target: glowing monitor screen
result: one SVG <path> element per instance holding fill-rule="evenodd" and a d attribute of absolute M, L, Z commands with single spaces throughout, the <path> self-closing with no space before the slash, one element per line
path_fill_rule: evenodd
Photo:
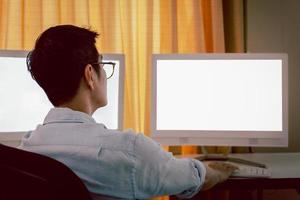
<path fill-rule="evenodd" d="M 223 145 L 242 146 L 287 146 L 287 60 L 285 54 L 199 54 L 197 55 L 153 55 L 153 76 L 152 137 L 162 143 L 169 144 Z"/>
<path fill-rule="evenodd" d="M 1 107 L 0 112 L 0 132 L 21 132 L 35 129 L 38 124 L 42 124 L 45 117 L 51 108 L 53 107 L 43 90 L 39 86 L 32 78 L 26 67 L 26 57 L 28 52 L 24 51 L 6 51 L 0 51 L 0 103 Z M 106 107 L 100 108 L 94 113 L 93 117 L 98 123 L 102 123 L 107 127 L 111 129 L 122 129 L 123 105 L 124 56 L 117 54 L 103 54 L 103 61 L 110 61 L 116 63 L 114 74 L 111 78 L 107 80 L 107 86 L 108 104 Z"/>

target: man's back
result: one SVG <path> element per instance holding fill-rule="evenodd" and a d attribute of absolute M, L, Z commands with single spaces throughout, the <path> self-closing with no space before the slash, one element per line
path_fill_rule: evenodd
<path fill-rule="evenodd" d="M 169 153 L 165 152 L 154 142 L 141 134 L 135 134 L 131 132 L 121 132 L 106 129 L 104 125 L 96 123 L 93 118 L 84 113 L 65 108 L 54 108 L 49 113 L 45 119 L 44 124 L 38 126 L 36 130 L 28 134 L 24 137 L 20 148 L 49 156 L 62 162 L 72 169 L 82 180 L 91 193 L 100 194 L 126 199 L 147 198 L 167 194 L 179 194 L 185 192 L 185 196 L 189 196 L 195 193 L 200 189 L 205 177 L 201 177 L 205 174 L 202 164 L 194 160 L 183 160 L 176 159 Z M 190 195 L 185 191 L 190 190 Z"/>

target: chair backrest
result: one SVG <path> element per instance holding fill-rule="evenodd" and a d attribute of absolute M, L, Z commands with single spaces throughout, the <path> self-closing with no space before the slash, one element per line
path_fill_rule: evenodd
<path fill-rule="evenodd" d="M 68 199 L 73 200 L 73 199 L 90 200 L 92 199 L 89 192 L 83 183 L 77 175 L 65 165 L 51 158 L 45 156 L 30 152 L 6 146 L 0 144 L 0 199 L 10 200 L 25 199 L 35 200 L 39 199 L 48 200 L 64 200 Z"/>

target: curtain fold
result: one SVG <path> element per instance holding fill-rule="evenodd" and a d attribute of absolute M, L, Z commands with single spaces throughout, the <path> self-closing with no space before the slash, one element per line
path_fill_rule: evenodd
<path fill-rule="evenodd" d="M 100 53 L 120 53 L 125 54 L 126 61 L 125 70 L 124 128 L 132 128 L 136 131 L 149 135 L 150 131 L 151 75 L 151 53 L 181 53 L 244 52 L 243 0 L 0 0 L 0 49 L 32 49 L 35 41 L 39 34 L 50 26 L 61 24 L 71 24 L 90 28 L 99 32 L 100 36 L 96 44 Z M 195 146 L 183 146 L 175 151 L 185 154 L 199 153 L 201 149 Z M 209 147 L 204 150 L 210 152 L 230 152 L 230 147 Z M 176 114 L 176 107 L 173 112 Z"/>

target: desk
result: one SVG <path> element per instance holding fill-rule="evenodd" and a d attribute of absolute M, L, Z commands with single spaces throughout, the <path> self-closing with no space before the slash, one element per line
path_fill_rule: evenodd
<path fill-rule="evenodd" d="M 297 200 L 300 199 L 300 153 L 248 153 L 246 154 L 231 154 L 228 156 L 233 157 L 240 158 L 265 164 L 272 170 L 272 174 L 271 178 L 264 179 L 260 178 L 259 179 L 251 178 L 231 178 L 227 180 L 227 181 L 216 186 L 209 191 L 208 192 L 224 190 L 233 193 L 239 193 L 239 197 L 238 197 L 228 199 L 243 199 L 240 195 L 240 193 L 245 191 L 249 192 L 251 190 L 257 192 L 257 197 L 253 199 L 263 199 L 262 191 L 266 189 L 270 189 L 274 190 L 281 189 L 294 189 L 298 190 L 298 194 Z M 200 199 L 200 196 L 203 196 L 205 192 L 201 192 L 192 199 Z M 172 197 L 171 197 L 171 199 L 177 199 Z M 190 155 L 189 157 L 195 157 Z"/>

